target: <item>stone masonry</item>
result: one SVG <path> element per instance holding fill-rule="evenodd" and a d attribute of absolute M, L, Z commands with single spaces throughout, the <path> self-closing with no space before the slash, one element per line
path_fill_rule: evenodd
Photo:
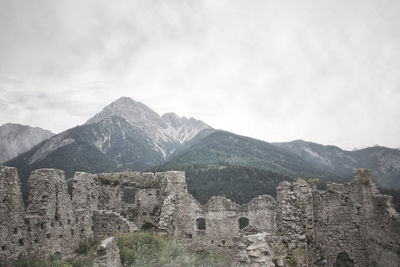
<path fill-rule="evenodd" d="M 98 248 L 96 252 L 96 257 L 94 261 L 94 267 L 120 267 L 121 263 L 119 253 L 119 249 L 117 245 L 117 242 L 115 237 L 110 237 L 105 239 L 104 239 L 98 247 Z"/>
<path fill-rule="evenodd" d="M 324 191 L 318 190 L 301 179 L 290 182 L 282 182 L 277 189 L 277 200 L 266 194 L 255 198 L 247 204 L 239 205 L 223 197 L 212 197 L 206 205 L 200 205 L 187 191 L 184 172 L 173 171 L 157 173 L 126 172 L 101 174 L 76 173 L 72 181 L 72 197 L 68 192 L 64 172 L 52 169 L 42 169 L 32 172 L 28 181 L 29 193 L 26 208 L 22 200 L 19 179 L 15 168 L 0 166 L 0 263 L 12 263 L 19 255 L 45 257 L 51 254 L 69 255 L 83 240 L 91 238 L 102 242 L 103 247 L 99 246 L 96 266 L 106 266 L 112 262 L 118 263 L 115 240 L 111 238 L 123 233 L 140 230 L 145 231 L 155 231 L 167 238 L 176 240 L 180 244 L 193 251 L 205 249 L 231 257 L 235 265 L 244 266 L 400 266 L 400 216 L 392 207 L 391 198 L 380 194 L 371 179 L 368 171 L 364 169 L 356 170 L 354 181 L 344 184 L 329 184 Z"/>

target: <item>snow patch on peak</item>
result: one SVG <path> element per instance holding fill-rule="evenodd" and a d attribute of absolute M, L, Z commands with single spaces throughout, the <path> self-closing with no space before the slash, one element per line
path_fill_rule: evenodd
<path fill-rule="evenodd" d="M 165 129 L 161 130 L 164 134 L 171 137 L 175 141 L 180 143 L 184 143 L 188 141 L 194 137 L 198 133 L 203 130 L 211 127 L 199 120 L 192 118 L 187 119 L 186 117 L 180 117 L 174 113 L 165 113 L 162 117 L 169 126 Z"/>
<path fill-rule="evenodd" d="M 114 116 L 118 116 L 124 118 L 130 125 L 143 131 L 153 142 L 155 149 L 159 150 L 164 156 L 164 158 L 170 155 L 174 151 L 174 147 L 178 144 L 182 144 L 190 140 L 201 131 L 211 127 L 199 120 L 192 118 L 180 117 L 176 114 L 171 112 L 161 116 L 145 105 L 128 97 L 121 97 L 113 102 L 86 122 L 86 124 L 91 124 L 100 122 Z"/>

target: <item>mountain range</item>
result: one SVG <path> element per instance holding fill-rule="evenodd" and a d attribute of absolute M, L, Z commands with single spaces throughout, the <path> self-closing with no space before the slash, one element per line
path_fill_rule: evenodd
<path fill-rule="evenodd" d="M 57 168 L 65 171 L 67 177 L 71 177 L 75 171 L 100 172 L 108 172 L 129 169 L 141 171 L 158 171 L 174 169 L 185 170 L 189 191 L 199 200 L 204 203 L 213 195 L 225 195 L 238 203 L 243 203 L 260 194 L 268 193 L 273 195 L 280 181 L 301 177 L 308 178 L 319 178 L 323 184 L 329 181 L 343 182 L 351 179 L 354 170 L 361 167 L 370 169 L 374 180 L 380 187 L 400 189 L 400 150 L 377 146 L 348 152 L 335 146 L 326 146 L 300 140 L 282 143 L 270 143 L 224 131 L 214 129 L 202 121 L 191 118 L 180 117 L 173 113 L 167 113 L 161 116 L 142 103 L 123 97 L 113 102 L 82 125 L 65 131 L 41 142 L 29 150 L 6 162 L 5 165 L 17 167 L 23 184 L 23 191 L 26 192 L 26 181 L 31 170 L 47 167 Z"/>
<path fill-rule="evenodd" d="M 0 126 L 0 163 L 4 162 L 13 158 L 22 153 L 27 151 L 44 140 L 48 139 L 55 134 L 51 132 L 38 127 L 32 127 L 24 125 L 9 123 Z"/>

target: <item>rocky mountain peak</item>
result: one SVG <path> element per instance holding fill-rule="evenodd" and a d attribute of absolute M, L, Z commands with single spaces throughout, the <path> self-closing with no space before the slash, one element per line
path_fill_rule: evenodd
<path fill-rule="evenodd" d="M 125 119 L 129 123 L 134 126 L 141 128 L 156 127 L 163 128 L 167 128 L 166 124 L 158 114 L 148 107 L 142 103 L 134 100 L 128 97 L 121 97 L 113 102 L 107 106 L 100 112 L 86 122 L 85 124 L 91 124 L 96 123 L 110 117 L 115 116 L 119 116 Z"/>
<path fill-rule="evenodd" d="M 166 114 L 162 115 L 162 119 L 167 123 L 176 129 L 177 129 L 185 125 L 188 126 L 194 127 L 200 129 L 211 128 L 210 126 L 200 120 L 198 120 L 192 117 L 188 118 L 184 117 L 180 117 L 176 114 L 172 112 L 169 113 L 164 113 Z"/>
<path fill-rule="evenodd" d="M 162 119 L 173 127 L 176 128 L 178 128 L 182 123 L 182 119 L 187 119 L 184 117 L 180 117 L 176 114 L 172 112 L 168 112 L 170 113 L 164 113 L 166 114 L 162 115 Z"/>
<path fill-rule="evenodd" d="M 100 112 L 86 122 L 86 124 L 92 124 L 100 122 L 108 118 L 117 116 L 125 119 L 129 124 L 145 133 L 147 137 L 151 139 L 156 149 L 161 151 L 164 156 L 165 157 L 174 152 L 177 143 L 183 144 L 193 138 L 198 133 L 202 130 L 211 127 L 199 120 L 192 118 L 180 117 L 174 113 L 167 113 L 161 116 L 147 106 L 128 97 L 121 97 L 107 106 Z"/>

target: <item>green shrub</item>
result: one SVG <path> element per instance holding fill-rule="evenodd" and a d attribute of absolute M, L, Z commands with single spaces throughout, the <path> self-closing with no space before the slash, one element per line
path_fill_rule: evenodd
<path fill-rule="evenodd" d="M 69 263 L 63 262 L 60 255 L 59 255 L 54 254 L 49 256 L 47 260 L 43 258 L 43 260 L 31 257 L 19 256 L 15 264 L 16 267 L 76 267 Z"/>
<path fill-rule="evenodd" d="M 295 177 L 294 182 L 300 182 L 305 181 L 303 178 L 299 177 L 297 178 L 296 179 Z"/>
<path fill-rule="evenodd" d="M 92 239 L 87 239 L 80 243 L 77 249 L 75 249 L 75 252 L 80 255 L 87 255 L 96 250 L 98 245 L 99 244 Z"/>
<path fill-rule="evenodd" d="M 113 174 L 111 173 L 109 174 L 99 174 L 95 177 L 98 179 L 104 184 L 113 185 L 118 185 L 120 182 L 121 177 L 117 174 Z"/>
<path fill-rule="evenodd" d="M 292 254 L 286 257 L 286 263 L 290 266 L 297 266 L 301 261 L 304 255 L 304 249 L 302 245 L 301 245 L 295 249 L 292 253 Z"/>
<path fill-rule="evenodd" d="M 307 180 L 307 184 L 308 183 L 312 186 L 319 184 L 320 180 L 317 178 L 310 178 Z"/>
<path fill-rule="evenodd" d="M 122 235 L 118 239 L 118 244 L 120 251 L 120 257 L 123 266 L 161 266 L 196 266 L 200 267 L 211 266 L 230 266 L 230 261 L 226 258 L 220 255 L 213 254 L 207 251 L 203 251 L 196 253 L 191 253 L 178 245 L 174 242 L 165 240 L 155 234 L 139 232 Z"/>
<path fill-rule="evenodd" d="M 361 176 L 359 179 L 361 183 L 362 184 L 366 186 L 370 184 L 371 180 L 369 177 L 365 176 Z"/>

